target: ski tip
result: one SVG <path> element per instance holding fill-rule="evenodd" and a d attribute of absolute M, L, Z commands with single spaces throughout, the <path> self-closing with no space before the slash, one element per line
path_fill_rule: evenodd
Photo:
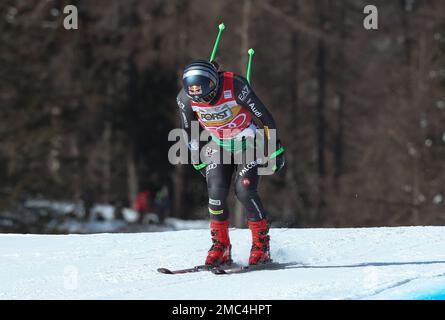
<path fill-rule="evenodd" d="M 158 268 L 157 271 L 164 274 L 172 274 L 174 273 L 169 270 L 170 269 L 164 268 Z"/>

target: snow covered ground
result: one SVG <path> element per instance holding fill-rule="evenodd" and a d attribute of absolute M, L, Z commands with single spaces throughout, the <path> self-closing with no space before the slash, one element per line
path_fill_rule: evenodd
<path fill-rule="evenodd" d="M 207 272 L 179 275 L 166 275 L 155 272 L 158 267 L 181 268 L 201 264 L 210 245 L 209 230 L 194 230 L 128 234 L 65 235 L 0 235 L 0 299 L 334 299 L 415 299 L 434 292 L 445 292 L 445 227 L 406 227 L 400 228 L 328 229 L 271 229 L 271 252 L 275 261 L 302 263 L 285 270 L 261 271 L 235 275 L 217 275 Z M 238 263 L 245 263 L 250 249 L 250 232 L 244 229 L 231 229 L 234 261 Z"/>

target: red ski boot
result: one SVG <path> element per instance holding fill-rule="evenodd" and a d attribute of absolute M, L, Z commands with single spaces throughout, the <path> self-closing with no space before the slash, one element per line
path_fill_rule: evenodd
<path fill-rule="evenodd" d="M 228 230 L 229 224 L 229 220 L 221 221 L 212 220 L 210 226 L 213 245 L 208 252 L 208 255 L 204 264 L 209 265 L 216 266 L 225 264 L 229 265 L 232 263 L 231 254 L 231 247 Z"/>
<path fill-rule="evenodd" d="M 269 231 L 266 218 L 258 221 L 248 221 L 248 226 L 252 233 L 252 242 L 253 242 L 250 254 L 249 261 L 249 265 L 253 265 L 267 263 L 271 261 L 270 256 L 270 249 L 269 244 L 270 238 L 267 231 Z"/>

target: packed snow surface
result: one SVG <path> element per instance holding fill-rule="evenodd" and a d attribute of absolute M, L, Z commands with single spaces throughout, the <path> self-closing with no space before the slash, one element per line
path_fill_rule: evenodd
<path fill-rule="evenodd" d="M 396 228 L 325 229 L 271 229 L 271 255 L 276 262 L 296 262 L 285 270 L 254 271 L 249 273 L 228 275 L 215 275 L 209 272 L 174 275 L 159 274 L 156 269 L 160 267 L 181 268 L 202 264 L 210 245 L 210 235 L 208 229 L 128 234 L 60 235 L 0 235 L 0 299 L 212 299 L 416 299 L 421 292 L 445 291 L 445 227 L 402 227 Z M 246 264 L 251 244 L 250 231 L 246 229 L 231 229 L 232 253 L 235 263 Z"/>

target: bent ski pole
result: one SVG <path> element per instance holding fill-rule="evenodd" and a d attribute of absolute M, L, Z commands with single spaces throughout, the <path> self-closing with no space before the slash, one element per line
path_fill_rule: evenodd
<path fill-rule="evenodd" d="M 251 66 L 252 62 L 252 60 L 253 56 L 255 52 L 254 52 L 253 48 L 250 48 L 248 51 L 249 56 L 247 70 L 246 78 L 250 85 Z"/>
<path fill-rule="evenodd" d="M 220 40 L 221 35 L 225 28 L 224 22 L 219 25 L 219 30 L 214 46 L 210 59 L 210 63 L 211 62 L 214 60 L 216 53 Z"/>

